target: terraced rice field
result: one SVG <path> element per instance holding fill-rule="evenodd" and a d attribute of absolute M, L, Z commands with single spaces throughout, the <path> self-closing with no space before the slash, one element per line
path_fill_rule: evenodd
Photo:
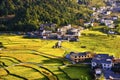
<path fill-rule="evenodd" d="M 62 44 L 63 48 L 57 49 L 53 49 L 52 46 L 58 41 L 54 40 L 50 40 L 32 39 L 27 39 L 20 36 L 1 35 L 0 38 L 0 42 L 2 42 L 5 48 L 1 50 L 0 51 L 0 80 L 69 80 L 73 79 L 88 80 L 92 80 L 90 75 L 89 73 L 90 67 L 86 66 L 79 66 L 75 67 L 66 65 L 71 64 L 63 58 L 66 52 L 73 51 L 79 52 L 84 51 L 90 51 L 108 53 L 115 56 L 120 57 L 119 53 L 117 52 L 120 52 L 119 48 L 120 48 L 119 44 L 120 37 L 118 37 L 114 39 L 109 38 L 105 36 L 98 36 L 100 37 L 92 36 L 84 36 L 80 37 L 80 42 L 63 42 Z M 81 46 L 86 46 L 86 48 L 81 48 Z M 105 37 L 102 39 L 100 38 Z"/>
<path fill-rule="evenodd" d="M 21 37 L 23 36 L 12 36 L 2 35 L 4 36 L 0 36 L 0 42 L 2 42 L 5 48 L 5 49 L 0 50 L 0 80 L 68 80 L 70 79 L 68 75 L 67 75 L 58 67 L 63 66 L 63 62 L 64 60 L 63 56 L 65 52 L 65 50 L 63 49 L 53 49 L 52 47 L 56 42 L 57 41 L 49 40 L 51 41 L 36 39 L 25 39 Z"/>

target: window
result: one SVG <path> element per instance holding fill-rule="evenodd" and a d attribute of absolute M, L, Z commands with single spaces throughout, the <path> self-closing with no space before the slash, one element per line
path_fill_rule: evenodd
<path fill-rule="evenodd" d="M 104 64 L 104 67 L 108 65 L 106 64 Z"/>
<path fill-rule="evenodd" d="M 111 66 L 111 64 L 109 64 L 106 66 L 110 68 Z"/>
<path fill-rule="evenodd" d="M 106 65 L 107 64 L 102 64 L 102 66 L 105 70 Z"/>
<path fill-rule="evenodd" d="M 103 68 L 106 69 L 106 67 Z"/>
<path fill-rule="evenodd" d="M 94 62 L 92 62 L 92 66 L 95 66 L 97 64 Z"/>
<path fill-rule="evenodd" d="M 77 60 L 78 59 L 74 59 L 75 63 Z"/>
<path fill-rule="evenodd" d="M 77 58 L 77 56 L 74 57 Z"/>

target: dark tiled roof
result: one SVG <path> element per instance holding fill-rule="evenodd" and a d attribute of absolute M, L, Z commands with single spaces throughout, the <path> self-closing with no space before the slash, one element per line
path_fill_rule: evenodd
<path fill-rule="evenodd" d="M 66 57 L 68 59 L 70 59 L 70 54 L 67 54 Z"/>
<path fill-rule="evenodd" d="M 111 58 L 112 60 L 113 56 L 109 56 L 108 54 L 97 54 L 92 60 L 92 62 L 95 62 L 99 64 L 103 63 L 110 64 L 112 63 Z"/>
<path fill-rule="evenodd" d="M 70 55 L 79 56 L 85 56 L 90 53 L 82 52 L 78 53 L 70 52 Z"/>
<path fill-rule="evenodd" d="M 84 53 L 78 53 L 79 56 L 86 56 L 88 54 Z"/>
<path fill-rule="evenodd" d="M 113 63 L 110 61 L 105 60 L 107 59 L 92 59 L 92 62 L 96 62 L 98 64 L 104 63 L 109 64 Z"/>
<path fill-rule="evenodd" d="M 94 57 L 106 58 L 110 55 L 107 54 L 98 54 Z"/>
<path fill-rule="evenodd" d="M 74 52 L 70 52 L 70 56 L 72 54 L 76 54 Z"/>
<path fill-rule="evenodd" d="M 96 54 L 94 58 L 98 58 L 105 59 L 113 59 L 113 56 L 109 56 L 108 54 L 97 54 L 97 56 Z"/>
<path fill-rule="evenodd" d="M 120 8 L 119 7 L 117 8 L 113 8 L 113 12 L 120 12 Z"/>
<path fill-rule="evenodd" d="M 103 72 L 106 79 L 109 79 L 111 75 L 112 78 L 114 78 L 114 80 L 120 80 L 120 74 L 116 73 L 113 73 L 115 72 L 108 70 L 106 70 Z"/>

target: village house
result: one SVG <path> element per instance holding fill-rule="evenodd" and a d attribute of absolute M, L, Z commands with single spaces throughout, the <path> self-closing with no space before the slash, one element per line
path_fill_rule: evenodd
<path fill-rule="evenodd" d="M 106 26 L 110 29 L 115 29 L 115 25 L 114 22 L 119 18 L 116 16 L 105 16 L 100 19 L 100 23 L 105 25 Z"/>
<path fill-rule="evenodd" d="M 90 52 L 79 52 L 81 53 L 70 52 L 70 54 L 66 55 L 66 58 L 70 60 L 74 63 L 78 63 L 82 61 L 84 61 L 88 59 L 91 59 L 93 57 Z"/>
<path fill-rule="evenodd" d="M 73 27 L 69 24 L 68 26 L 64 26 L 60 28 L 57 29 L 57 32 L 62 35 L 64 35 L 68 32 L 66 31 L 72 28 Z"/>
<path fill-rule="evenodd" d="M 116 73 L 110 70 L 108 70 L 110 71 L 106 70 L 103 72 L 105 79 L 106 80 L 120 80 L 120 73 Z"/>
<path fill-rule="evenodd" d="M 105 25 L 107 26 L 113 24 L 113 20 L 109 19 L 105 19 L 104 22 Z"/>
<path fill-rule="evenodd" d="M 112 30 L 108 30 L 108 34 L 116 34 L 115 31 Z"/>
<path fill-rule="evenodd" d="M 107 28 L 114 29 L 115 28 L 115 24 L 111 24 L 107 25 L 109 27 Z"/>
<path fill-rule="evenodd" d="M 62 40 L 74 41 L 78 41 L 79 39 L 80 34 L 81 36 L 80 31 L 80 29 L 78 28 L 72 28 L 72 26 L 70 25 L 66 26 L 64 26 L 60 28 L 58 28 L 57 35 L 58 33 L 57 37 L 59 40 L 64 39 Z"/>
<path fill-rule="evenodd" d="M 116 0 L 115 3 L 116 7 L 120 7 L 120 1 L 118 0 Z"/>
<path fill-rule="evenodd" d="M 98 15 L 95 11 L 94 13 L 93 11 L 92 16 L 97 16 Z"/>
<path fill-rule="evenodd" d="M 114 64 L 120 63 L 120 59 L 118 58 L 114 58 L 113 62 L 116 63 Z"/>
<path fill-rule="evenodd" d="M 94 11 L 96 11 L 98 9 L 95 7 L 90 8 Z"/>
<path fill-rule="evenodd" d="M 106 11 L 106 14 L 104 15 L 109 15 L 113 12 L 109 11 Z"/>
<path fill-rule="evenodd" d="M 112 20 L 114 21 L 118 20 L 118 16 L 112 16 Z"/>
<path fill-rule="evenodd" d="M 110 56 L 107 54 L 92 54 L 89 52 L 79 52 L 81 53 L 70 52 L 70 54 L 67 54 L 66 57 L 68 59 L 74 64 L 81 63 L 86 63 L 85 60 L 89 59 L 87 60 L 91 61 L 91 69 L 92 69 L 94 73 L 93 74 L 95 77 L 95 79 L 98 79 L 102 76 L 100 75 L 104 76 L 104 79 L 107 80 L 120 80 L 120 59 L 117 59 L 112 56 Z"/>
<path fill-rule="evenodd" d="M 84 22 L 84 26 L 90 26 L 90 22 L 86 22 L 85 24 Z"/>
<path fill-rule="evenodd" d="M 113 8 L 112 12 L 120 12 L 120 7 L 116 7 L 114 8 Z"/>
<path fill-rule="evenodd" d="M 93 22 L 95 21 L 90 21 L 92 22 L 88 22 L 84 23 L 84 26 L 87 27 L 94 26 Z"/>
<path fill-rule="evenodd" d="M 98 54 L 96 55 L 95 55 L 93 59 L 91 61 L 91 65 L 92 69 L 97 68 L 95 67 L 99 67 L 103 69 L 110 70 L 111 70 L 113 63 L 112 65 L 113 56 L 109 56 L 108 54 Z"/>
<path fill-rule="evenodd" d="M 119 58 L 115 58 L 113 61 L 114 65 L 112 69 L 114 72 L 120 73 L 120 59 Z"/>
<path fill-rule="evenodd" d="M 49 37 L 52 32 L 52 31 L 43 30 L 43 32 L 41 34 L 42 38 L 45 39 L 49 38 Z"/>
<path fill-rule="evenodd" d="M 82 28 L 80 27 L 75 28 L 73 27 L 69 24 L 68 26 L 64 26 L 60 28 L 56 29 L 55 25 L 56 26 L 55 24 L 51 24 L 45 23 L 47 24 L 41 24 L 38 30 L 34 31 L 35 32 L 31 32 L 25 35 L 25 36 L 30 37 L 32 37 L 33 39 L 33 37 L 45 39 L 51 39 L 62 40 L 75 41 L 79 41 L 79 36 L 81 36 L 80 30 L 82 30 Z"/>
<path fill-rule="evenodd" d="M 120 68 L 120 64 L 119 66 L 114 62 L 116 61 L 113 56 L 109 56 L 108 54 L 98 54 L 94 56 L 91 61 L 91 66 L 92 68 L 95 72 L 95 77 L 98 79 L 103 73 L 103 75 L 105 78 L 105 80 L 120 80 L 120 72 L 118 73 L 117 71 L 119 70 L 115 71 L 115 70 L 119 68 Z"/>

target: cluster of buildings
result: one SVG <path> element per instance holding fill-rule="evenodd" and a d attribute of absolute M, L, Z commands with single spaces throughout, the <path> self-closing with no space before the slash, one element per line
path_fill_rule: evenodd
<path fill-rule="evenodd" d="M 56 30 L 56 24 L 53 24 L 47 23 L 45 24 L 41 24 L 39 29 L 37 31 L 33 32 L 31 32 L 27 33 L 27 36 L 30 37 L 38 37 L 44 39 L 52 39 L 63 40 L 76 41 L 80 40 L 79 39 L 80 34 L 81 36 L 80 31 L 81 30 L 83 29 L 79 27 L 80 28 L 74 28 L 70 25 L 64 26 L 60 28 L 57 28 Z"/>
<path fill-rule="evenodd" d="M 115 30 L 116 26 L 116 22 L 119 18 L 120 17 L 116 14 L 119 12 L 120 12 L 120 1 L 118 0 L 104 0 L 104 1 L 106 5 L 107 6 L 103 6 L 99 8 L 98 8 L 94 6 L 90 8 L 93 10 L 93 14 L 91 16 L 91 20 L 88 22 L 84 23 L 84 26 L 94 26 L 95 21 L 96 22 L 102 25 L 104 25 L 109 28 L 109 31 L 107 33 L 111 34 L 115 34 L 114 28 Z"/>
<path fill-rule="evenodd" d="M 109 28 L 107 32 L 106 30 L 106 33 L 113 34 L 115 34 L 116 22 L 119 18 L 119 16 L 115 14 L 118 12 L 120 12 L 120 1 L 118 0 L 104 0 L 104 1 L 106 5 L 106 6 L 99 7 L 99 8 L 95 6 L 91 7 L 91 8 L 93 11 L 92 15 L 91 13 L 91 18 L 89 22 L 85 22 L 84 25 L 84 26 L 88 27 L 86 26 L 94 26 L 94 22 L 95 24 L 96 22 L 102 25 L 104 25 Z M 50 23 L 44 23 L 46 24 L 41 24 L 39 29 L 36 31 L 31 33 L 31 32 L 27 34 L 27 36 L 32 37 L 37 37 L 45 39 L 52 39 L 65 40 L 78 41 L 78 37 L 80 36 L 80 30 L 82 29 L 78 28 L 74 28 L 70 25 L 64 26 L 60 28 L 57 28 L 56 30 L 57 25 L 56 27 L 56 24 Z M 83 4 L 87 2 L 88 1 L 82 0 L 77 0 L 78 3 Z"/>
<path fill-rule="evenodd" d="M 97 54 L 89 52 L 79 52 L 81 53 L 70 52 L 70 53 L 66 55 L 67 60 L 68 59 L 74 64 L 80 63 L 89 64 L 91 65 L 91 69 L 93 72 L 94 77 L 95 75 L 95 79 L 99 79 L 101 76 L 102 75 L 104 76 L 105 80 L 120 80 L 120 59 L 117 59 L 112 56 L 111 56 L 107 54 Z"/>

